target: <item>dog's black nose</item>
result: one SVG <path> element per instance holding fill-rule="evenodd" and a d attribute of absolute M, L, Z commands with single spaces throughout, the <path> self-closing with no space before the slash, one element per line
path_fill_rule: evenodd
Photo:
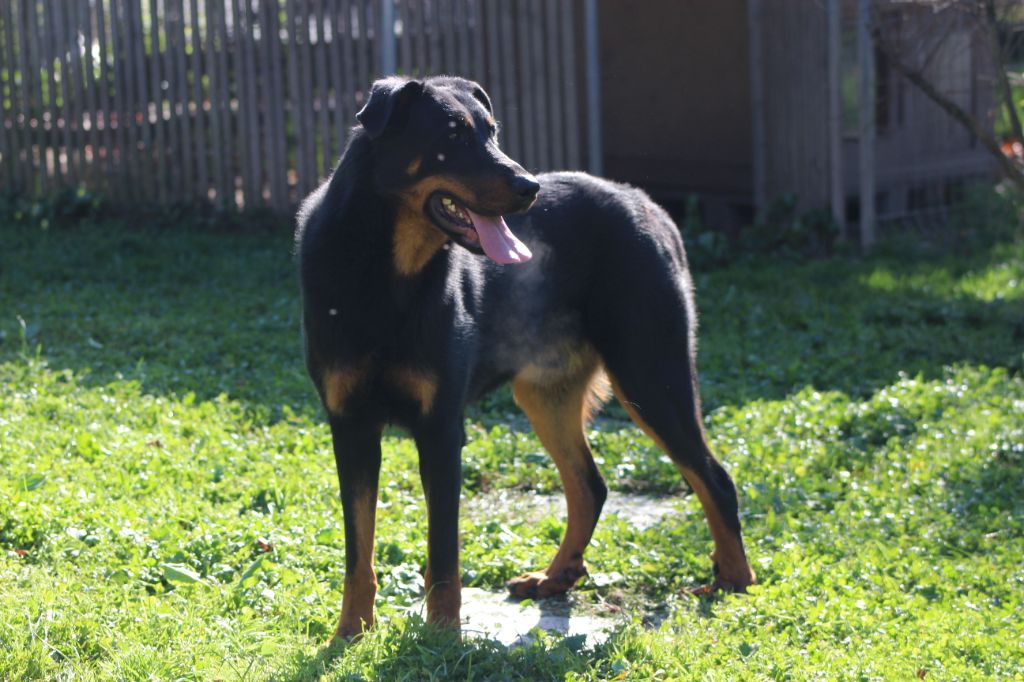
<path fill-rule="evenodd" d="M 512 187 L 514 192 L 521 198 L 525 200 L 533 200 L 539 192 L 540 185 L 534 176 L 527 174 L 525 175 L 517 175 L 512 180 Z"/>

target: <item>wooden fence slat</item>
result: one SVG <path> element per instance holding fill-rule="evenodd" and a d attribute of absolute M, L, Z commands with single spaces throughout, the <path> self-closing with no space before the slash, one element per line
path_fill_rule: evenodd
<path fill-rule="evenodd" d="M 207 50 L 208 63 L 212 62 L 212 66 L 209 70 L 210 86 L 211 125 L 212 135 L 215 195 L 215 202 L 222 207 L 226 207 L 229 195 L 228 176 L 230 161 L 226 155 L 227 139 L 230 134 L 226 127 L 225 116 L 223 110 L 226 99 L 226 88 L 222 74 L 224 67 L 224 44 L 223 17 L 224 9 L 223 0 L 206 0 L 210 13 L 208 17 Z"/>
<path fill-rule="evenodd" d="M 262 80 L 262 93 L 261 106 L 263 113 L 263 153 L 266 158 L 266 177 L 268 198 L 271 206 L 277 207 L 281 197 L 279 177 L 283 168 L 276 155 L 277 151 L 276 139 L 278 132 L 275 110 L 279 102 L 275 89 L 273 74 L 272 45 L 276 40 L 273 30 L 271 18 L 271 5 L 275 3 L 262 0 L 259 4 L 258 23 L 260 27 L 260 37 L 258 55 Z"/>
<path fill-rule="evenodd" d="M 504 127 L 503 138 L 511 154 L 533 169 L 578 165 L 580 156 L 574 1 L 565 0 L 127 0 L 0 0 L 0 91 L 0 146 L 2 182 L 35 193 L 81 182 L 118 200 L 193 201 L 214 197 L 222 207 L 267 204 L 283 211 L 314 188 L 343 150 L 356 111 L 364 104 L 373 78 L 380 74 L 383 31 L 380 1 L 394 3 L 396 64 L 401 73 L 420 76 L 443 72 L 474 79 L 486 85 Z"/>
<path fill-rule="evenodd" d="M 457 70 L 456 41 L 454 35 L 452 0 L 435 0 L 438 9 L 437 20 L 442 50 L 442 60 L 438 72 L 451 74 Z"/>
<path fill-rule="evenodd" d="M 249 146 L 249 155 L 252 177 L 252 183 L 255 193 L 251 200 L 247 196 L 247 205 L 261 206 L 265 204 L 264 189 L 263 157 L 260 150 L 262 137 L 260 128 L 266 123 L 260 118 L 259 93 L 266 85 L 256 67 L 255 17 L 251 0 L 244 0 L 243 24 L 244 28 L 242 35 L 244 39 L 247 81 L 247 106 L 250 123 L 250 135 L 246 140 Z"/>
<path fill-rule="evenodd" d="M 165 0 L 165 24 L 168 35 L 166 42 L 173 62 L 172 69 L 173 78 L 169 80 L 169 88 L 172 94 L 171 120 L 177 119 L 180 133 L 179 146 L 175 151 L 180 154 L 180 163 L 182 171 L 182 185 L 181 198 L 187 201 L 192 201 L 196 195 L 191 122 L 188 85 L 188 70 L 186 57 L 185 38 L 184 0 Z"/>
<path fill-rule="evenodd" d="M 537 104 L 534 100 L 534 96 L 532 84 L 534 63 L 531 55 L 533 20 L 532 22 L 531 0 L 518 0 L 518 20 L 517 24 L 518 40 L 517 62 L 519 78 L 518 84 L 521 102 L 523 143 L 524 152 L 522 161 L 528 169 L 534 171 L 538 169 L 539 154 L 537 146 L 537 132 L 533 117 Z"/>
<path fill-rule="evenodd" d="M 312 103 L 316 108 L 319 135 L 316 145 L 319 162 L 317 166 L 318 178 L 325 176 L 329 172 L 330 160 L 329 147 L 330 131 L 328 113 L 328 87 L 327 49 L 324 37 L 325 15 L 323 0 L 315 0 L 314 11 L 314 24 L 316 31 L 316 43 L 314 47 L 315 80 L 317 91 Z"/>
<path fill-rule="evenodd" d="M 299 77 L 299 53 L 297 39 L 299 14 L 296 10 L 295 1 L 286 1 L 285 6 L 286 10 L 288 43 L 287 58 L 287 65 L 289 93 L 288 114 L 289 126 L 294 136 L 291 146 L 295 157 L 294 169 L 295 185 L 294 192 L 297 197 L 305 196 L 304 176 L 305 168 L 305 150 L 300 141 L 302 126 L 299 105 L 301 98 L 301 87 Z"/>
<path fill-rule="evenodd" d="M 66 156 L 68 145 L 63 137 L 63 128 L 60 124 L 62 118 L 60 109 L 65 101 L 60 96 L 60 79 L 56 56 L 60 53 L 60 39 L 57 28 L 55 0 L 47 0 L 43 6 L 43 40 L 45 44 L 46 66 L 48 81 L 48 104 L 51 136 L 53 143 L 51 150 L 53 157 L 53 165 L 56 170 L 56 175 L 59 179 L 58 186 L 64 186 L 67 179 Z"/>
<path fill-rule="evenodd" d="M 407 76 L 413 75 L 412 48 L 410 37 L 410 10 L 408 4 L 405 0 L 396 0 L 395 17 L 401 28 L 401 35 L 396 37 L 397 65 L 397 72 Z"/>
<path fill-rule="evenodd" d="M 16 154 L 17 146 L 13 136 L 17 129 L 17 122 L 11 120 L 15 117 L 16 105 L 16 96 L 14 84 L 14 65 L 12 44 L 14 33 L 6 12 L 0 12 L 0 40 L 4 62 L 0 67 L 0 155 L 4 163 L 0 166 L 0 187 L 17 187 L 17 169 Z M 4 105 L 4 92 L 9 92 L 11 103 L 10 114 Z"/>
<path fill-rule="evenodd" d="M 298 142 L 303 146 L 305 163 L 301 177 L 304 195 L 309 192 L 316 186 L 316 161 L 317 157 L 314 143 L 315 135 L 314 111 L 311 103 L 313 98 L 312 75 L 312 56 L 309 31 L 309 0 L 299 0 L 299 24 L 296 35 L 299 47 L 299 60 L 301 91 L 297 107 L 301 116 L 301 124 L 296 133 Z"/>
<path fill-rule="evenodd" d="M 509 148 L 510 155 L 525 165 L 523 140 L 520 135 L 519 116 L 522 109 L 518 95 L 518 74 L 515 58 L 515 42 L 514 3 L 510 0 L 499 0 L 501 10 L 500 23 L 502 30 L 501 39 L 502 53 L 501 60 L 503 68 L 503 79 L 506 90 L 505 99 L 506 105 L 502 117 L 508 132 Z"/>
<path fill-rule="evenodd" d="M 95 4 L 96 14 L 96 29 L 98 40 L 100 56 L 100 87 L 98 93 L 98 104 L 102 121 L 101 148 L 104 159 L 105 190 L 116 200 L 120 195 L 120 184 L 115 179 L 116 168 L 114 157 L 114 151 L 116 140 L 112 126 L 112 117 L 111 88 L 109 58 L 109 47 L 107 21 L 107 13 L 105 7 L 106 0 L 96 0 Z"/>
<path fill-rule="evenodd" d="M 178 103 L 178 84 L 181 79 L 175 55 L 177 48 L 175 37 L 177 22 L 176 17 L 181 0 L 161 0 L 163 13 L 158 19 L 161 40 L 160 61 L 166 87 L 161 83 L 160 89 L 161 101 L 157 108 L 157 116 L 166 134 L 166 145 L 161 150 L 163 164 L 167 166 L 166 172 L 170 176 L 169 195 L 173 197 L 186 197 L 188 193 L 188 184 L 184 181 L 187 170 L 184 160 L 184 136 L 180 134 L 182 123 L 177 116 Z"/>
<path fill-rule="evenodd" d="M 61 88 L 64 100 L 62 109 L 64 117 L 65 138 L 68 142 L 68 149 L 66 153 L 69 169 L 69 174 L 74 184 L 78 184 L 85 160 L 81 131 L 82 113 L 81 109 L 80 60 L 77 37 L 77 27 L 74 21 L 78 3 L 70 3 L 66 7 L 58 9 L 58 38 L 60 45 L 59 57 L 61 73 Z"/>
<path fill-rule="evenodd" d="M 122 24 L 125 67 L 125 125 L 127 130 L 129 148 L 125 151 L 128 162 L 129 174 L 128 182 L 134 199 L 141 200 L 148 198 L 144 179 L 145 165 L 142 161 L 142 154 L 147 151 L 140 141 L 141 133 L 137 112 L 139 97 L 135 90 L 137 81 L 135 71 L 143 61 L 137 51 L 135 20 L 135 0 L 121 0 L 124 13 L 124 20 Z"/>
<path fill-rule="evenodd" d="M 76 23 L 82 31 L 83 43 L 82 93 L 89 122 L 87 141 L 83 131 L 83 146 L 89 149 L 89 165 L 88 172 L 89 184 L 97 188 L 103 188 L 100 172 L 101 162 L 99 156 L 100 152 L 98 122 L 97 94 L 98 86 L 95 77 L 96 66 L 93 53 L 95 42 L 93 23 L 93 2 L 86 1 L 74 5 L 77 9 Z"/>
<path fill-rule="evenodd" d="M 471 62 L 473 46 L 469 30 L 469 17 L 467 5 L 468 0 L 454 0 L 455 9 L 454 16 L 454 24 L 458 37 L 457 41 L 458 53 L 458 69 L 457 74 L 468 79 L 474 79 Z"/>
<path fill-rule="evenodd" d="M 580 158 L 579 129 L 580 128 L 576 66 L 575 19 L 572 2 L 561 2 L 561 37 L 562 57 L 560 61 L 562 68 L 562 89 L 565 106 L 566 165 L 570 168 L 580 168 Z"/>
<path fill-rule="evenodd" d="M 4 102 L 12 61 L 6 60 L 0 67 L 0 162 L 0 187 L 10 187 L 14 185 L 13 179 L 14 173 L 11 161 L 12 150 L 14 145 L 10 142 L 7 121 L 8 117 Z M 10 38 L 7 23 L 6 16 L 0 13 L 0 54 L 6 55 Z"/>
<path fill-rule="evenodd" d="M 140 19 L 141 9 L 134 0 L 123 0 L 123 8 L 125 12 L 124 32 L 126 91 L 126 122 L 130 147 L 127 151 L 128 164 L 130 171 L 129 181 L 134 197 L 140 200 L 147 200 L 153 198 L 149 182 L 149 163 L 143 158 L 151 152 L 148 127 L 142 125 L 142 102 L 145 97 L 145 79 L 141 72 L 145 65 L 144 53 L 140 48 L 142 35 L 141 24 L 135 23 Z"/>
<path fill-rule="evenodd" d="M 341 0 L 341 9 L 344 20 L 342 39 L 342 44 L 344 59 L 343 70 L 344 76 L 346 112 L 346 126 L 352 126 L 356 124 L 355 114 L 358 110 L 358 103 L 356 99 L 356 95 L 362 85 L 357 82 L 355 52 L 355 46 L 352 36 L 352 6 L 350 0 Z"/>
<path fill-rule="evenodd" d="M 368 35 L 369 28 L 368 23 L 367 0 L 355 0 L 356 20 L 353 25 L 356 30 L 356 63 L 358 75 L 357 80 L 357 89 L 368 96 L 369 86 L 372 79 L 372 57 L 368 55 L 370 49 Z M 360 106 L 365 102 L 361 101 Z"/>
<path fill-rule="evenodd" d="M 332 29 L 331 34 L 329 63 L 330 67 L 330 79 L 332 83 L 333 99 L 334 144 L 331 148 L 330 159 L 332 166 L 340 156 L 344 148 L 346 136 L 347 114 L 347 94 L 351 90 L 346 86 L 342 73 L 342 63 L 345 58 L 343 48 L 344 43 L 342 18 L 341 13 L 342 4 L 336 0 L 330 3 L 331 9 L 329 13 Z"/>
<path fill-rule="evenodd" d="M 408 4 L 413 16 L 410 19 L 411 30 L 415 34 L 416 60 L 415 75 L 419 78 L 423 78 L 430 70 L 430 63 L 428 53 L 428 44 L 426 24 L 426 11 L 422 2 L 413 1 Z"/>
<path fill-rule="evenodd" d="M 178 187 L 172 189 L 169 185 L 168 175 L 172 166 L 177 170 L 176 156 L 177 144 L 176 138 L 171 130 L 166 130 L 170 139 L 169 143 L 165 142 L 165 128 L 170 129 L 173 125 L 165 125 L 163 99 L 161 88 L 161 73 L 160 24 L 157 0 L 149 0 L 150 26 L 150 52 L 148 60 L 149 68 L 151 106 L 156 114 L 152 117 L 148 110 L 145 119 L 153 129 L 154 146 L 153 153 L 154 172 L 158 201 L 162 203 L 166 203 L 169 191 L 177 194 Z M 169 72 L 165 72 L 169 81 L 174 80 Z"/>
<path fill-rule="evenodd" d="M 203 54 L 203 45 L 199 12 L 200 8 L 198 0 L 190 0 L 189 7 L 190 12 L 189 37 L 188 44 L 191 48 L 190 61 L 192 76 L 192 92 L 195 110 L 195 127 L 194 144 L 197 174 L 196 179 L 197 186 L 196 197 L 205 203 L 209 194 L 209 149 L 206 124 L 205 95 L 203 90 L 202 77 L 204 73 Z"/>
<path fill-rule="evenodd" d="M 367 28 L 366 34 L 368 74 L 367 83 L 383 76 L 383 66 L 379 20 L 380 20 L 380 0 L 366 0 L 363 6 L 365 23 Z"/>
<path fill-rule="evenodd" d="M 233 136 L 233 142 L 237 145 L 240 169 L 242 201 L 247 209 L 252 207 L 256 191 L 253 180 L 252 167 L 249 156 L 249 138 L 252 134 L 247 98 L 250 84 L 244 45 L 242 18 L 243 7 L 245 0 L 228 0 L 232 19 L 228 35 L 229 55 L 234 74 L 233 83 L 234 87 L 233 100 L 237 107 L 228 106 L 228 111 L 236 125 L 237 135 Z"/>
<path fill-rule="evenodd" d="M 486 80 L 487 75 L 484 42 L 485 31 L 483 13 L 482 0 L 468 0 L 469 6 L 467 21 L 471 23 L 472 50 L 470 76 L 467 76 L 483 84 Z"/>
<path fill-rule="evenodd" d="M 300 25 L 299 29 L 301 81 L 303 85 L 302 94 L 298 106 L 303 115 L 303 125 L 297 132 L 299 142 L 304 146 L 306 165 L 303 171 L 303 180 L 304 194 L 316 187 L 318 177 L 317 164 L 318 157 L 316 148 L 315 109 L 313 105 L 314 93 L 313 56 L 310 33 L 310 0 L 300 0 Z"/>
<path fill-rule="evenodd" d="M 41 6 L 40 41 L 41 53 L 46 74 L 46 88 L 45 105 L 47 128 L 50 145 L 46 148 L 47 166 L 53 168 L 53 178 L 58 189 L 63 185 L 63 170 L 61 159 L 63 146 L 60 137 L 60 118 L 56 70 L 54 64 L 57 47 L 55 38 L 56 34 L 53 24 L 53 0 L 45 0 Z"/>
<path fill-rule="evenodd" d="M 127 78 L 125 74 L 123 36 L 122 30 L 124 26 L 122 0 L 111 0 L 110 11 L 110 31 L 112 54 L 112 62 L 114 69 L 113 94 L 116 123 L 117 153 L 115 158 L 117 170 L 117 185 L 120 198 L 127 200 L 134 195 L 134 183 L 129 183 L 128 160 L 129 156 L 126 87 Z"/>
<path fill-rule="evenodd" d="M 27 45 L 26 73 L 28 77 L 29 103 L 31 111 L 31 131 L 32 142 L 28 150 L 33 165 L 38 167 L 39 191 L 44 194 L 49 191 L 49 170 L 47 162 L 46 141 L 49 133 L 46 127 L 44 94 L 45 84 L 41 67 L 43 60 L 40 49 L 38 24 L 40 20 L 38 14 L 39 6 L 34 2 L 30 2 L 23 21 L 25 29 L 24 35 L 28 36 Z"/>
<path fill-rule="evenodd" d="M 249 18 L 250 0 L 237 0 L 236 8 L 237 16 L 235 27 L 235 55 L 241 65 L 238 78 L 239 88 L 236 94 L 237 102 L 237 113 L 243 133 L 238 140 L 243 151 L 241 172 L 245 179 L 243 183 L 244 192 L 243 197 L 245 208 L 252 208 L 261 204 L 261 179 L 257 167 L 258 145 L 259 127 L 258 118 L 255 114 L 255 100 L 258 90 L 258 79 L 251 56 L 252 46 L 252 29 Z"/>
<path fill-rule="evenodd" d="M 439 6 L 437 0 L 432 0 L 429 4 L 429 14 L 424 7 L 423 15 L 425 27 L 428 35 L 429 61 L 428 74 L 437 74 L 444 72 L 444 62 L 442 48 L 441 27 L 443 19 L 439 11 Z"/>
<path fill-rule="evenodd" d="M 137 63 L 133 64 L 137 81 L 137 107 L 138 113 L 136 120 L 140 128 L 143 151 L 141 157 L 143 169 L 143 176 L 146 180 L 146 186 L 147 198 L 152 200 L 158 197 L 156 168 L 157 164 L 154 158 L 154 147 L 151 126 L 150 105 L 147 89 L 145 34 L 141 3 L 136 9 L 134 33 L 136 44 Z"/>
<path fill-rule="evenodd" d="M 505 112 L 505 101 L 500 64 L 497 7 L 496 3 L 500 0 L 481 0 L 480 10 L 483 16 L 483 23 L 480 27 L 486 31 L 486 75 L 482 80 L 492 100 L 496 118 L 500 121 Z"/>
<path fill-rule="evenodd" d="M 7 58 L 12 70 L 12 80 L 11 84 L 13 136 L 15 146 L 18 153 L 14 160 L 16 172 L 17 186 L 21 191 L 29 190 L 30 183 L 34 175 L 32 168 L 31 141 L 29 134 L 29 121 L 31 117 L 26 78 L 25 41 L 25 31 L 20 28 L 22 11 L 19 7 L 16 15 L 14 3 L 6 3 L 6 21 L 9 28 L 7 50 Z"/>
<path fill-rule="evenodd" d="M 279 181 L 282 204 L 281 209 L 287 209 L 297 204 L 298 198 L 291 194 L 288 172 L 295 166 L 289 162 L 288 132 L 286 114 L 287 92 L 285 86 L 285 56 L 280 38 L 282 29 L 281 21 L 284 11 L 279 0 L 273 0 L 272 24 L 275 38 L 272 44 L 273 50 L 273 76 L 276 102 L 275 111 L 278 132 L 276 138 L 277 151 L 276 156 L 280 165 Z"/>
<path fill-rule="evenodd" d="M 530 48 L 529 53 L 532 57 L 531 76 L 528 80 L 528 86 L 533 88 L 534 103 L 531 109 L 533 113 L 533 127 L 536 137 L 536 158 L 535 162 L 540 170 L 549 170 L 551 167 L 549 141 L 550 137 L 547 96 L 545 89 L 545 47 L 543 18 L 541 0 L 530 0 L 529 15 L 531 19 L 528 32 L 530 36 Z"/>
<path fill-rule="evenodd" d="M 558 29 L 558 3 L 544 2 L 545 13 L 543 23 L 547 42 L 546 47 L 547 51 L 544 63 L 546 70 L 542 71 L 543 76 L 541 80 L 547 85 L 546 97 L 549 114 L 545 128 L 549 130 L 549 150 L 548 169 L 561 169 L 566 167 L 564 153 L 564 138 L 562 112 L 562 100 L 560 84 L 560 64 L 558 42 L 560 37 Z"/>

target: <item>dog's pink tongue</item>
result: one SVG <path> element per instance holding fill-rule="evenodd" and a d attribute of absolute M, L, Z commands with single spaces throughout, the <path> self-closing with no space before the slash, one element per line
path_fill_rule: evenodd
<path fill-rule="evenodd" d="M 512 233 L 501 216 L 494 218 L 480 215 L 472 211 L 468 212 L 479 237 L 481 246 L 487 256 L 500 264 L 522 263 L 530 260 L 532 254 L 528 247 Z"/>

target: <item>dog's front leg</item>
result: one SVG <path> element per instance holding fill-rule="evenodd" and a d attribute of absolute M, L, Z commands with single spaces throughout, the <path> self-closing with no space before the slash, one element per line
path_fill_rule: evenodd
<path fill-rule="evenodd" d="M 378 425 L 368 425 L 337 417 L 330 420 L 335 457 L 339 477 L 344 518 L 346 563 L 342 611 L 334 637 L 338 639 L 356 637 L 374 624 L 374 602 L 377 586 L 374 564 L 374 542 L 375 520 L 381 452 L 382 428 Z"/>
<path fill-rule="evenodd" d="M 436 425 L 418 430 L 414 435 L 420 458 L 420 472 L 428 509 L 428 551 L 425 584 L 427 592 L 427 622 L 438 625 L 457 628 L 460 624 L 461 582 L 459 559 L 459 534 L 458 529 L 461 480 L 461 451 L 464 441 L 464 435 L 461 416 L 445 425 Z"/>

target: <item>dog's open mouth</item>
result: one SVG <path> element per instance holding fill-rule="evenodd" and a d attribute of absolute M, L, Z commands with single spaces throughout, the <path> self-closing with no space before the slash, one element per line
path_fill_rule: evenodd
<path fill-rule="evenodd" d="M 456 242 L 471 251 L 484 254 L 496 262 L 503 264 L 522 263 L 527 261 L 533 256 L 528 247 L 513 234 L 501 216 L 485 216 L 471 210 L 453 195 L 443 192 L 434 192 L 427 201 L 427 209 L 434 222 Z"/>

